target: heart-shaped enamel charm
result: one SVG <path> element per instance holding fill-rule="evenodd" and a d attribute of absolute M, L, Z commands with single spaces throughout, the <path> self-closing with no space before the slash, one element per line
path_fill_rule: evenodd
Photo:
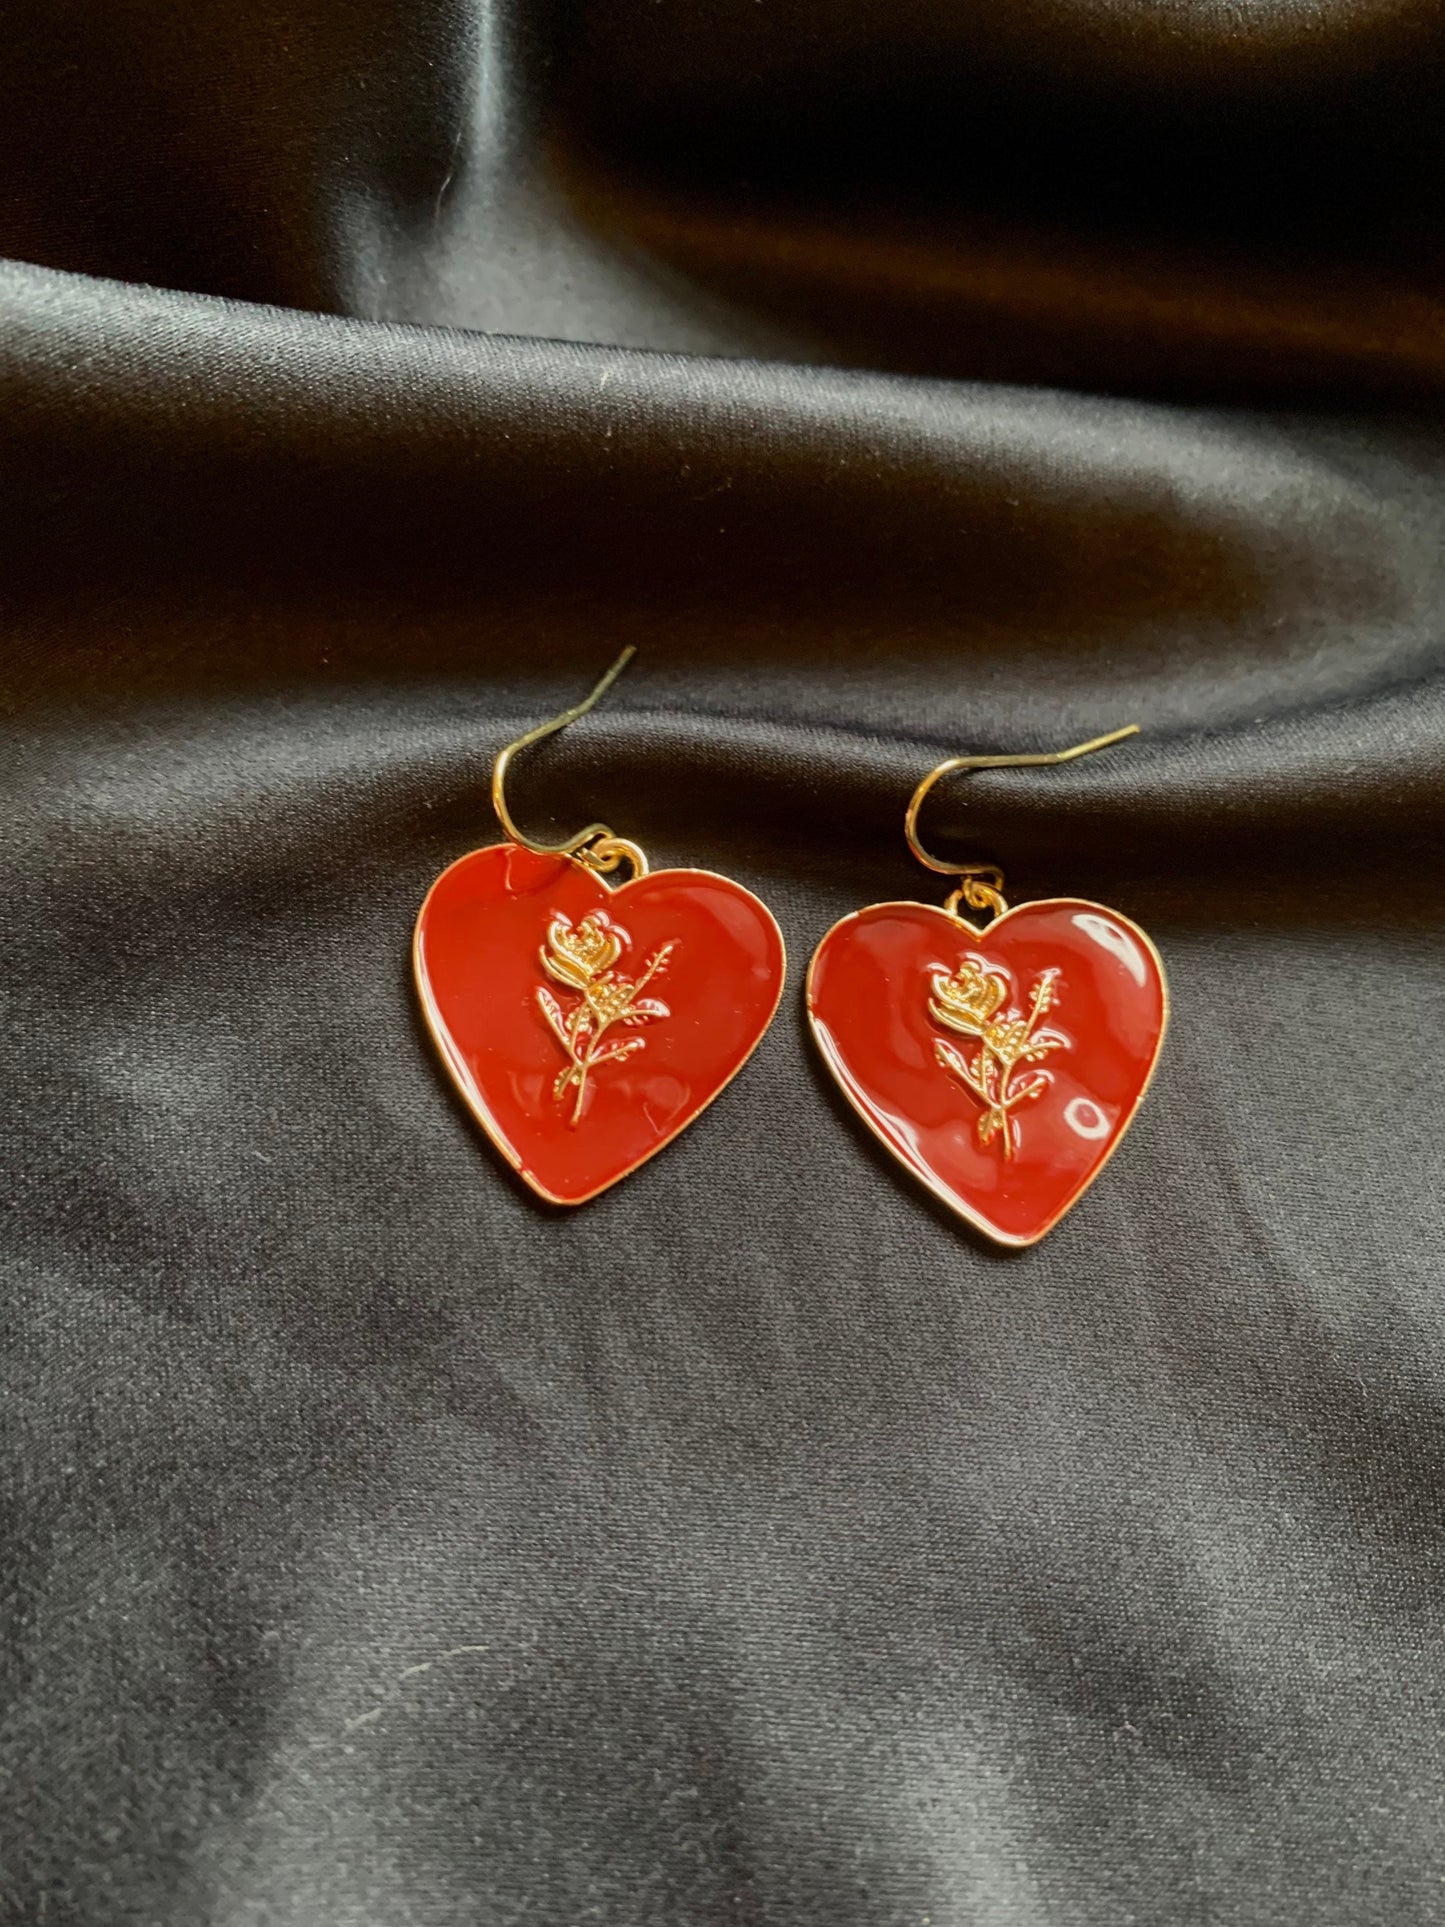
<path fill-rule="evenodd" d="M 1150 939 L 1128 919 L 1092 902 L 1057 899 L 1022 903 L 980 930 L 944 910 L 912 901 L 875 905 L 842 919 L 822 940 L 809 971 L 807 998 L 814 1035 L 847 1097 L 883 1143 L 941 1199 L 988 1236 L 1008 1246 L 1028 1246 L 1044 1236 L 1077 1201 L 1120 1142 L 1148 1085 L 1165 1034 L 1168 1000 L 1162 964 Z"/>
<path fill-rule="evenodd" d="M 698 870 L 659 870 L 612 889 L 580 861 L 507 843 L 474 851 L 447 868 L 426 897 L 414 934 L 414 968 L 424 1014 L 444 1062 L 476 1120 L 526 1182 L 551 1203 L 580 1205 L 638 1167 L 693 1121 L 740 1069 L 768 1027 L 781 993 L 786 962 L 780 931 L 757 897 L 725 877 Z"/>

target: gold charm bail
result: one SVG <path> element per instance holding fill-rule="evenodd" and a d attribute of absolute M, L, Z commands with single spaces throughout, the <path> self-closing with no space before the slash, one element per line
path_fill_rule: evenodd
<path fill-rule="evenodd" d="M 645 852 L 634 841 L 616 836 L 606 823 L 593 823 L 566 840 L 550 844 L 527 835 L 516 823 L 505 800 L 505 777 L 512 758 L 519 752 L 557 732 L 589 712 L 614 683 L 636 652 L 634 645 L 627 645 L 583 701 L 537 726 L 505 746 L 494 759 L 491 781 L 491 800 L 498 821 L 510 841 L 537 854 L 572 857 L 599 875 L 615 872 L 625 860 L 632 865 L 634 878 L 648 875 L 649 865 Z"/>
<path fill-rule="evenodd" d="M 1009 906 L 1002 893 L 1003 874 L 994 866 L 980 866 L 976 873 L 966 876 L 960 887 L 951 893 L 944 906 L 948 915 L 958 917 L 960 902 L 966 902 L 971 909 L 988 911 L 994 916 L 1001 916 L 1007 913 Z"/>
<path fill-rule="evenodd" d="M 1003 873 L 996 865 L 939 860 L 926 851 L 918 838 L 917 825 L 921 806 L 935 784 L 949 774 L 992 768 L 1044 767 L 1062 764 L 1107 747 L 1139 732 L 1139 725 L 1133 724 L 1058 752 L 990 755 L 967 755 L 949 758 L 930 771 L 915 788 L 905 815 L 905 838 L 912 854 L 924 866 L 938 873 L 961 878 L 960 886 L 948 897 L 945 907 L 947 914 L 957 916 L 960 901 L 974 909 L 990 911 L 995 917 L 1005 915 L 1009 907 L 1003 895 Z"/>

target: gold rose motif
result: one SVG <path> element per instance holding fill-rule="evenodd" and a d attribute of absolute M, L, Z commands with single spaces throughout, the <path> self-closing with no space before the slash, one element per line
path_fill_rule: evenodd
<path fill-rule="evenodd" d="M 1052 1051 L 1069 1048 L 1067 1039 L 1055 1031 L 1037 1029 L 1040 1021 L 1056 1001 L 1057 969 L 1046 970 L 1036 983 L 1028 1015 L 1013 1008 L 998 1014 L 1008 994 L 1008 980 L 967 956 L 952 975 L 942 970 L 932 973 L 929 1011 L 936 1024 L 978 1040 L 978 1050 L 971 1063 L 960 1050 L 942 1038 L 934 1040 L 937 1060 L 985 1107 L 978 1124 L 979 1142 L 986 1146 L 998 1135 L 1005 1158 L 1012 1159 L 1018 1146 L 1018 1124 L 1011 1114 L 1017 1105 L 1040 1097 L 1053 1080 L 1046 1070 L 1016 1080 L 1019 1066 L 1039 1062 Z"/>
<path fill-rule="evenodd" d="M 631 940 L 625 930 L 612 923 L 606 912 L 598 910 L 575 925 L 560 911 L 553 915 L 539 959 L 552 979 L 581 995 L 568 1011 L 545 985 L 535 991 L 539 1008 L 570 1061 L 554 1082 L 553 1095 L 560 1103 L 572 1087 L 576 1088 L 570 1123 L 580 1122 L 590 1074 L 598 1066 L 625 1058 L 646 1047 L 640 1036 L 603 1046 L 603 1038 L 616 1024 L 633 1029 L 670 1015 L 668 1005 L 640 993 L 663 970 L 676 944 L 668 943 L 654 953 L 636 980 L 615 974 L 615 967 Z"/>

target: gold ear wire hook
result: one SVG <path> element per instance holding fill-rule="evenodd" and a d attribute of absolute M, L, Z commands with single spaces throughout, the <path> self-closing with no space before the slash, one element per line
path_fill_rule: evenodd
<path fill-rule="evenodd" d="M 549 844 L 527 835 L 516 823 L 505 800 L 505 778 L 512 759 L 517 753 L 559 731 L 589 712 L 610 688 L 636 652 L 634 645 L 626 646 L 584 700 L 507 744 L 497 755 L 492 768 L 491 799 L 496 817 L 509 840 L 537 854 L 573 857 L 604 873 L 616 869 L 625 857 L 631 861 L 638 876 L 646 873 L 648 863 L 637 845 L 615 836 L 606 823 L 593 823 L 568 839 Z"/>
<path fill-rule="evenodd" d="M 975 908 L 990 908 L 1000 914 L 1004 908 L 1001 872 L 993 865 L 938 860 L 926 851 L 917 837 L 917 820 L 923 802 L 936 783 L 949 774 L 993 768 L 1041 767 L 1062 764 L 1112 745 L 1140 732 L 1136 723 L 1058 752 L 1000 755 L 961 756 L 945 760 L 925 776 L 913 792 L 905 816 L 905 835 L 910 851 L 919 862 L 935 872 L 969 880 L 948 902 L 951 913 L 960 895 Z"/>

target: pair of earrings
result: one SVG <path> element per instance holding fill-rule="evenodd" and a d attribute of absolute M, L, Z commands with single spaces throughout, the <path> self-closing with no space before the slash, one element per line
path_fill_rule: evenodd
<path fill-rule="evenodd" d="M 740 1070 L 775 1016 L 786 972 L 783 938 L 767 906 L 731 879 L 698 869 L 651 872 L 642 849 L 597 823 L 554 845 L 520 831 L 506 806 L 505 775 L 514 755 L 590 711 L 632 657 L 628 648 L 584 701 L 506 746 L 493 764 L 492 803 L 508 841 L 462 856 L 431 887 L 416 925 L 413 966 L 425 1017 L 442 1059 L 473 1115 L 508 1161 L 538 1194 L 555 1204 L 583 1204 L 638 1167 L 692 1122 Z M 920 863 L 959 882 L 943 908 L 911 901 L 876 904 L 844 918 L 821 939 L 807 975 L 808 1016 L 822 1055 L 854 1108 L 889 1150 L 951 1208 L 996 1241 L 1014 1247 L 1036 1243 L 1082 1195 L 1120 1141 L 1146 1089 L 1163 1040 L 1169 1003 L 1161 960 L 1149 938 L 1127 918 L 1094 903 L 1062 898 L 1007 906 L 997 868 L 937 860 L 917 837 L 920 806 L 939 779 L 964 770 L 1061 764 L 1134 734 L 1132 727 L 1055 754 L 955 757 L 934 768 L 916 788 L 904 819 L 907 844 Z M 991 919 L 984 928 L 962 918 L 960 904 Z M 626 864 L 628 881 L 606 884 Z"/>

